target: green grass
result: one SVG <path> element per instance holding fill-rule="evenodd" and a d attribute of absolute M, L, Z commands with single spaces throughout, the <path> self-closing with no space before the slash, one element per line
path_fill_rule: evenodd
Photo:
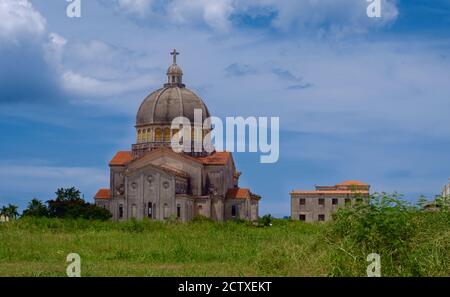
<path fill-rule="evenodd" d="M 108 222 L 95 222 L 83 220 L 62 220 L 61 219 L 22 219 L 18 221 L 0 225 L 0 276 L 65 276 L 66 256 L 73 251 L 81 256 L 83 276 L 268 276 L 275 275 L 288 276 L 327 275 L 329 270 L 326 265 L 327 246 L 321 238 L 325 225 L 304 224 L 296 222 L 276 221 L 272 227 L 256 227 L 245 223 L 229 222 L 225 223 L 195 222 L 184 224 L 170 224 L 150 221 L 118 223 Z"/>
<path fill-rule="evenodd" d="M 383 276 L 450 276 L 450 218 L 448 213 L 428 213 L 412 212 L 405 216 L 391 215 L 384 217 L 371 211 L 370 218 L 366 215 L 356 219 L 344 213 L 335 222 L 312 224 L 283 220 L 274 220 L 273 226 L 259 227 L 240 222 L 215 223 L 204 221 L 182 224 L 145 221 L 140 222 L 132 221 L 121 223 L 80 220 L 42 219 L 24 218 L 14 222 L 0 224 L 0 276 L 65 276 L 66 266 L 66 256 L 70 253 L 78 253 L 81 257 L 82 276 L 343 276 L 365 276 L 367 264 L 366 257 L 368 253 L 377 252 L 381 254 Z"/>

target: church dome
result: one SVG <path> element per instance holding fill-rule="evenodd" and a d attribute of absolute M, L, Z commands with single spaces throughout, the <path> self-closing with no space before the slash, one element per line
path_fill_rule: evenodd
<path fill-rule="evenodd" d="M 166 86 L 152 93 L 147 97 L 146 97 L 141 105 L 137 114 L 136 126 L 143 126 L 153 124 L 168 124 L 170 125 L 175 118 L 180 116 L 188 118 L 193 125 L 194 121 L 194 109 L 202 109 L 202 123 L 206 118 L 210 117 L 209 111 L 203 101 L 192 91 L 187 88 L 174 85 L 172 86 Z"/>
<path fill-rule="evenodd" d="M 194 122 L 194 109 L 202 109 L 202 123 L 205 119 L 210 117 L 209 111 L 203 101 L 192 91 L 185 87 L 185 86 L 182 82 L 183 70 L 176 64 L 176 58 L 179 54 L 175 49 L 171 54 L 173 57 L 173 63 L 167 70 L 168 81 L 164 86 L 164 87 L 155 91 L 146 97 L 139 108 L 136 119 L 136 126 L 138 127 L 156 124 L 171 124 L 176 117 L 185 117 L 190 120 L 193 125 Z"/>

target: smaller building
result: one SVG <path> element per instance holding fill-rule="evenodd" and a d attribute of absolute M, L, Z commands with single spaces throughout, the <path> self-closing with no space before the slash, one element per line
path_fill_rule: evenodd
<path fill-rule="evenodd" d="M 347 181 L 331 186 L 316 186 L 314 190 L 295 190 L 290 193 L 291 197 L 291 220 L 299 220 L 307 222 L 326 221 L 330 220 L 332 218 L 332 214 L 340 207 L 353 204 L 358 200 L 366 200 L 369 196 L 370 185 L 359 181 Z"/>

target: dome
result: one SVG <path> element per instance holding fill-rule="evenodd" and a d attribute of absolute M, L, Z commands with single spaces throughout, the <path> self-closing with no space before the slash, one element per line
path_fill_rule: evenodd
<path fill-rule="evenodd" d="M 136 119 L 136 127 L 139 127 L 154 124 L 166 124 L 170 125 L 175 118 L 180 117 L 185 117 L 189 119 L 193 125 L 194 121 L 194 109 L 202 109 L 202 123 L 205 119 L 210 117 L 209 111 L 203 101 L 192 91 L 185 87 L 185 86 L 182 82 L 183 71 L 176 63 L 176 57 L 179 53 L 175 50 L 171 53 L 173 56 L 173 64 L 167 69 L 168 83 L 164 84 L 164 87 L 155 91 L 145 98 L 138 111 Z"/>
<path fill-rule="evenodd" d="M 203 101 L 192 91 L 185 87 L 173 86 L 167 86 L 152 93 L 147 97 L 145 98 L 138 111 L 136 121 L 136 126 L 143 126 L 153 124 L 171 124 L 174 118 L 182 116 L 188 118 L 193 125 L 194 122 L 194 109 L 202 109 L 202 123 L 206 118 L 210 117 L 209 111 Z"/>

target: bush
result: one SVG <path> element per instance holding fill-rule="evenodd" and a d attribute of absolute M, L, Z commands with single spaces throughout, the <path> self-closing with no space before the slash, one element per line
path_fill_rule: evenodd
<path fill-rule="evenodd" d="M 58 189 L 56 193 L 57 197 L 55 199 L 47 201 L 48 207 L 40 201 L 34 198 L 28 205 L 27 209 L 25 209 L 22 215 L 24 217 L 38 217 L 61 218 L 69 218 L 73 219 L 80 218 L 92 220 L 100 220 L 104 221 L 109 219 L 112 217 L 111 213 L 107 210 L 86 202 L 81 197 L 81 192 L 73 187 L 68 189 Z"/>
<path fill-rule="evenodd" d="M 365 275 L 367 266 L 366 258 L 369 253 L 377 253 L 381 255 L 382 274 L 386 276 L 392 275 L 401 276 L 418 276 L 425 274 L 449 275 L 448 265 L 449 254 L 441 248 L 450 248 L 450 243 L 448 239 L 439 241 L 439 246 L 426 246 L 423 241 L 448 238 L 450 227 L 449 220 L 443 217 L 449 217 L 448 213 L 440 212 L 424 212 L 417 208 L 411 206 L 401 199 L 400 195 L 383 193 L 373 195 L 368 203 L 360 203 L 351 207 L 339 209 L 334 216 L 334 221 L 330 226 L 327 236 L 334 248 L 330 260 L 333 266 L 331 274 L 340 276 Z M 437 255 L 438 259 L 443 260 L 433 267 L 423 262 L 434 262 L 429 258 Z M 425 271 L 422 267 L 427 266 Z"/>
<path fill-rule="evenodd" d="M 261 218 L 259 220 L 259 224 L 263 226 L 272 226 L 273 218 L 270 214 L 266 214 L 268 215 L 265 215 Z"/>

